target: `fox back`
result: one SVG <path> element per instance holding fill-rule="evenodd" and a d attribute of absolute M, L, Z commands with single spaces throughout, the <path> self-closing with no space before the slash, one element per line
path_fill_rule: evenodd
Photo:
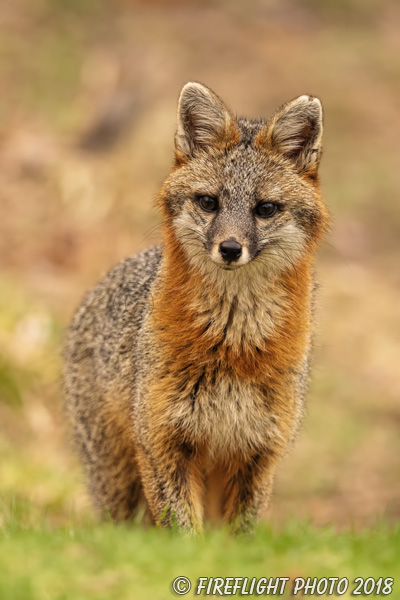
<path fill-rule="evenodd" d="M 185 85 L 179 99 L 174 165 L 160 192 L 158 202 L 163 218 L 163 245 L 133 256 L 114 268 L 87 297 L 73 320 L 66 348 L 66 406 L 87 473 L 89 487 L 97 507 L 109 510 L 114 519 L 130 519 L 142 505 L 151 521 L 169 524 L 174 517 L 182 529 L 200 530 L 205 516 L 222 518 L 236 529 L 248 528 L 267 503 L 279 458 L 285 453 L 298 428 L 303 410 L 312 336 L 313 260 L 316 249 L 328 226 L 328 216 L 319 187 L 318 168 L 321 155 L 322 111 L 319 99 L 304 95 L 282 106 L 268 121 L 236 118 L 219 97 L 206 86 L 192 82 Z"/>

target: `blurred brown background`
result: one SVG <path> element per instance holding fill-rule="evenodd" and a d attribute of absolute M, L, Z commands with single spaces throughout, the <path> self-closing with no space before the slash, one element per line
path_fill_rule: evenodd
<path fill-rule="evenodd" d="M 186 80 L 199 80 L 216 90 L 239 115 L 266 116 L 283 102 L 305 92 L 320 96 L 325 110 L 325 150 L 321 176 L 326 199 L 334 218 L 333 230 L 317 261 L 321 290 L 313 380 L 309 397 L 309 412 L 297 444 L 282 466 L 269 517 L 279 522 L 298 515 L 319 523 L 364 526 L 384 517 L 393 520 L 400 516 L 400 379 L 399 358 L 400 336 L 399 270 L 400 186 L 399 150 L 400 6 L 396 0 L 232 0 L 187 1 L 157 0 L 16 0 L 0 3 L 0 493 L 4 497 L 26 496 L 34 506 L 61 521 L 72 512 L 86 518 L 90 514 L 78 464 L 66 439 L 62 413 L 60 371 L 63 332 L 82 295 L 114 262 L 158 240 L 158 216 L 151 202 L 171 164 L 177 95 Z"/>

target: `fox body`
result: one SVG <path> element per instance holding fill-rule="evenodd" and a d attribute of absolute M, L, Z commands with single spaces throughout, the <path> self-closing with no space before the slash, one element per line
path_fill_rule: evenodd
<path fill-rule="evenodd" d="M 318 169 L 321 154 L 322 110 L 318 99 L 304 95 L 282 106 L 268 121 L 236 119 L 220 98 L 206 86 L 192 82 L 185 85 L 179 99 L 174 165 L 157 199 L 163 216 L 163 245 L 130 257 L 117 266 L 89 293 L 73 319 L 65 349 L 65 382 L 67 411 L 86 470 L 89 488 L 97 507 L 108 510 L 114 519 L 131 519 L 142 505 L 155 523 L 169 524 L 175 519 L 179 526 L 190 531 L 201 530 L 205 517 L 219 517 L 237 529 L 248 529 L 267 503 L 279 458 L 286 452 L 298 428 L 303 411 L 312 336 L 313 257 L 329 221 L 319 188 Z"/>

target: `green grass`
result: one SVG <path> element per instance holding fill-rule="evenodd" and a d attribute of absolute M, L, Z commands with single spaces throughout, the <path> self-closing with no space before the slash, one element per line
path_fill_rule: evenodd
<path fill-rule="evenodd" d="M 351 582 L 357 577 L 395 577 L 395 583 L 390 599 L 400 598 L 400 592 L 396 588 L 396 576 L 399 576 L 400 526 L 389 528 L 384 522 L 372 529 L 355 532 L 338 533 L 332 528 L 314 528 L 307 523 L 293 522 L 278 530 L 266 524 L 260 525 L 253 536 L 234 537 L 222 529 L 209 531 L 199 538 L 187 538 L 177 532 L 153 528 L 144 529 L 137 526 L 116 526 L 111 523 L 90 523 L 70 517 L 62 526 L 56 526 L 43 514 L 37 514 L 28 501 L 14 500 L 3 505 L 0 552 L 0 599 L 5 600 L 88 600 L 161 599 L 173 597 L 171 582 L 175 577 L 185 575 L 193 582 L 193 589 L 186 597 L 193 597 L 195 584 L 199 577 L 346 577 L 350 580 L 349 591 L 355 587 Z"/>

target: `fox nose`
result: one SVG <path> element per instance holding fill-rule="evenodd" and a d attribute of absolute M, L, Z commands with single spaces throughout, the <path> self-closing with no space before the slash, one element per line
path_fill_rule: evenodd
<path fill-rule="evenodd" d="M 242 252 L 242 248 L 241 244 L 234 240 L 228 240 L 220 243 L 219 248 L 221 255 L 225 261 L 229 262 L 236 261 L 241 256 Z"/>

